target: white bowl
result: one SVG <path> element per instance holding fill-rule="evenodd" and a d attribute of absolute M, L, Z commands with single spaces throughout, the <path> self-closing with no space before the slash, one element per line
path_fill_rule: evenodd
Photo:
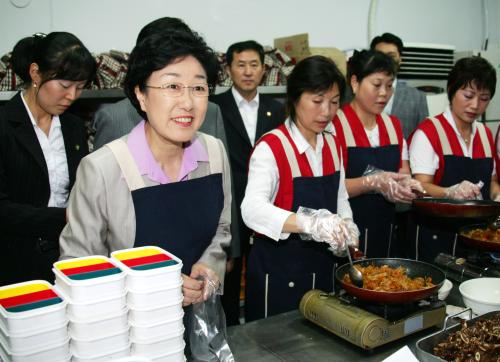
<path fill-rule="evenodd" d="M 450 292 L 453 287 L 453 283 L 450 280 L 446 279 L 445 279 L 443 284 L 441 288 L 438 291 L 438 299 L 444 301 L 448 296 Z"/>
<path fill-rule="evenodd" d="M 471 308 L 474 313 L 480 315 L 484 314 L 488 312 L 500 310 L 500 278 L 478 278 L 466 281 L 460 284 L 459 289 L 462 295 L 463 300 L 466 306 Z"/>

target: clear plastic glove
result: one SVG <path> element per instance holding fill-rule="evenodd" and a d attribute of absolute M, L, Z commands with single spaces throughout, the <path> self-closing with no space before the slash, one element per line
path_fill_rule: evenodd
<path fill-rule="evenodd" d="M 410 177 L 408 174 L 406 179 L 401 180 L 400 185 L 410 190 L 411 192 L 416 191 L 421 192 L 419 193 L 424 194 L 426 192 L 419 181 Z"/>
<path fill-rule="evenodd" d="M 220 279 L 216 272 L 214 271 L 204 263 L 195 263 L 192 268 L 190 276 L 182 275 L 183 279 L 183 286 L 182 286 L 184 298 L 183 302 L 183 306 L 199 303 L 208 299 L 213 294 L 221 294 Z"/>
<path fill-rule="evenodd" d="M 416 185 L 411 181 L 410 175 L 391 172 L 387 172 L 376 168 L 376 167 L 369 165 L 363 174 L 364 177 L 361 184 L 370 190 L 379 193 L 390 202 L 410 203 L 416 196 L 409 185 L 412 184 Z"/>
<path fill-rule="evenodd" d="M 347 240 L 347 245 L 357 249 L 359 245 L 359 239 L 360 233 L 358 228 L 351 218 L 345 218 L 344 221 L 347 228 L 349 232 L 349 236 Z M 328 249 L 333 252 L 336 256 L 345 257 L 347 252 L 347 249 L 344 244 L 340 249 L 338 245 L 332 246 Z"/>
<path fill-rule="evenodd" d="M 450 199 L 463 200 L 467 200 L 482 199 L 481 189 L 484 184 L 481 180 L 477 184 L 473 184 L 472 182 L 464 180 L 458 184 L 446 188 L 445 193 L 445 197 Z"/>
<path fill-rule="evenodd" d="M 500 194 L 496 195 L 496 196 L 494 200 L 496 202 L 500 202 Z"/>
<path fill-rule="evenodd" d="M 350 232 L 347 224 L 338 214 L 333 214 L 329 211 L 325 209 L 316 210 L 303 207 L 300 206 L 296 214 L 297 226 L 301 230 L 300 237 L 304 240 L 310 240 L 312 239 L 319 242 L 326 242 L 335 250 L 340 249 L 344 249 L 346 241 L 350 239 Z"/>

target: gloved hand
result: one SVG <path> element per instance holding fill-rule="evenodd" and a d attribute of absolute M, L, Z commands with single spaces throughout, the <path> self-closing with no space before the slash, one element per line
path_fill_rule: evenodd
<path fill-rule="evenodd" d="M 296 220 L 298 228 L 301 230 L 300 237 L 304 240 L 313 240 L 321 242 L 327 242 L 335 250 L 345 248 L 345 244 L 351 237 L 351 232 L 349 228 L 348 223 L 337 214 L 333 214 L 329 211 L 325 209 L 316 210 L 302 207 L 299 208 L 296 214 Z"/>
<path fill-rule="evenodd" d="M 407 177 L 399 182 L 401 186 L 405 187 L 406 188 L 412 192 L 417 191 L 423 194 L 425 191 L 421 184 L 418 180 L 411 178 L 411 176 L 410 175 L 406 175 Z"/>
<path fill-rule="evenodd" d="M 390 202 L 395 202 L 410 203 L 415 197 L 408 184 L 412 183 L 411 179 L 409 175 L 391 172 L 380 171 L 369 174 L 362 179 L 363 186 L 367 187 L 371 190 L 379 193 Z"/>
<path fill-rule="evenodd" d="M 445 197 L 451 199 L 461 200 L 465 200 L 482 199 L 481 189 L 484 184 L 481 180 L 477 184 L 473 184 L 472 182 L 464 180 L 458 184 L 446 188 L 445 193 Z"/>
<path fill-rule="evenodd" d="M 347 240 L 347 246 L 350 246 L 356 249 L 359 245 L 359 239 L 360 233 L 358 228 L 351 218 L 347 218 L 343 219 L 349 232 L 349 236 Z M 344 243 L 343 245 L 333 245 L 328 249 L 333 252 L 336 256 L 343 257 L 347 256 L 347 248 Z"/>
<path fill-rule="evenodd" d="M 201 262 L 193 264 L 191 271 L 190 278 L 198 280 L 203 282 L 201 293 L 201 297 L 193 302 L 195 303 L 205 301 L 213 294 L 221 294 L 220 279 L 218 275 L 215 271 L 205 264 Z"/>
<path fill-rule="evenodd" d="M 496 202 L 500 202 L 500 194 L 496 195 L 496 196 L 494 200 Z"/>

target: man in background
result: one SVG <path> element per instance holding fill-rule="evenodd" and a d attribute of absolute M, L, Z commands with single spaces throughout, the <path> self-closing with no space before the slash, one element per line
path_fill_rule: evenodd
<path fill-rule="evenodd" d="M 104 106 L 94 114 L 93 127 L 95 129 L 94 150 L 95 150 L 110 142 L 127 134 L 142 120 L 140 116 L 127 98 L 110 105 Z M 167 34 L 171 31 L 182 31 L 190 33 L 193 31 L 179 18 L 163 17 L 153 21 L 142 28 L 138 35 L 136 44 L 151 35 L 164 33 Z M 226 137 L 220 109 L 216 104 L 209 102 L 205 120 L 201 126 L 200 131 L 211 135 L 221 139 L 226 147 Z"/>
<path fill-rule="evenodd" d="M 393 84 L 394 92 L 384 110 L 385 113 L 396 116 L 401 122 L 406 140 L 419 123 L 428 116 L 428 110 L 426 98 L 424 93 L 410 86 L 405 82 L 396 78 Z M 370 49 L 379 51 L 392 57 L 399 67 L 401 63 L 401 58 L 403 47 L 403 41 L 398 37 L 390 33 L 385 33 L 374 38 L 370 45 Z"/>
<path fill-rule="evenodd" d="M 244 224 L 241 218 L 240 206 L 243 199 L 247 182 L 248 161 L 256 141 L 265 133 L 275 128 L 285 120 L 284 105 L 268 96 L 259 93 L 257 89 L 265 73 L 264 58 L 265 56 L 263 46 L 252 40 L 231 44 L 226 53 L 226 70 L 233 82 L 232 88 L 221 94 L 212 97 L 212 101 L 219 105 L 222 111 L 227 140 L 229 159 L 232 171 L 234 190 L 233 197 L 237 204 L 239 227 L 239 235 L 241 243 L 241 256 L 248 256 L 251 232 Z M 226 314 L 227 325 L 239 324 L 239 308 L 240 284 L 243 258 L 233 258 L 233 271 L 226 274 L 222 303 Z"/>

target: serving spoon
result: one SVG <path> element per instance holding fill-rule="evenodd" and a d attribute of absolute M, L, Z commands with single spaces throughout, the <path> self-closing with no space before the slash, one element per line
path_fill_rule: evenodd
<path fill-rule="evenodd" d="M 364 287 L 363 286 L 363 276 L 361 272 L 357 269 L 354 267 L 351 256 L 349 248 L 346 242 L 346 250 L 350 265 L 348 272 L 351 282 L 356 286 L 360 288 Z"/>

